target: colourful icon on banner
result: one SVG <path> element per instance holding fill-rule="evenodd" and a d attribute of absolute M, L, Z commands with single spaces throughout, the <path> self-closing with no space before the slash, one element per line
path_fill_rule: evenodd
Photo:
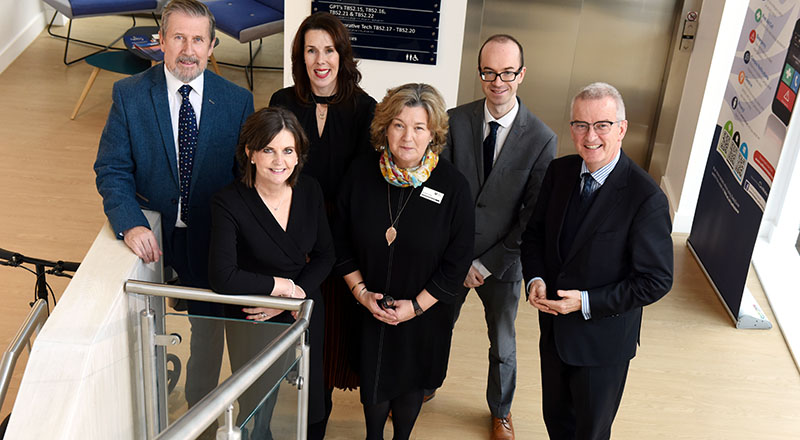
<path fill-rule="evenodd" d="M 738 77 L 738 82 L 742 85 L 745 79 L 745 73 L 744 71 L 740 71 Z"/>
<path fill-rule="evenodd" d="M 794 74 L 790 87 L 795 93 L 797 93 L 800 86 L 800 72 L 795 71 Z"/>
<path fill-rule="evenodd" d="M 779 101 L 791 112 L 796 99 L 797 94 L 790 89 L 788 85 L 783 82 L 779 83 L 778 91 L 775 98 Z"/>
<path fill-rule="evenodd" d="M 760 8 L 755 11 L 755 21 L 759 23 L 762 17 L 762 11 Z"/>
<path fill-rule="evenodd" d="M 748 64 L 751 58 L 751 56 L 750 51 L 745 51 L 743 55 L 743 60 L 745 64 Z"/>
<path fill-rule="evenodd" d="M 734 111 L 738 106 L 738 97 L 736 96 L 734 96 L 731 101 L 731 107 Z"/>
<path fill-rule="evenodd" d="M 742 155 L 746 159 L 748 156 L 748 148 L 747 143 L 742 143 L 742 144 L 739 150 Z"/>
<path fill-rule="evenodd" d="M 730 135 L 734 134 L 733 133 L 733 127 L 732 120 L 731 122 L 730 120 L 726 122 L 724 126 L 724 130 Z"/>
<path fill-rule="evenodd" d="M 752 29 L 749 35 L 749 39 L 750 43 L 754 43 L 756 39 L 756 31 Z"/>
<path fill-rule="evenodd" d="M 786 63 L 785 66 L 782 77 L 782 81 L 787 85 L 790 85 L 794 76 L 795 71 L 790 64 Z"/>

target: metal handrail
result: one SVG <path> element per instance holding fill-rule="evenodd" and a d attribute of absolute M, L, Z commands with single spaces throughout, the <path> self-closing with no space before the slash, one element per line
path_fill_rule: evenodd
<path fill-rule="evenodd" d="M 254 357 L 191 408 L 182 416 L 157 436 L 158 440 L 196 438 L 243 393 L 255 382 L 287 351 L 299 341 L 304 346 L 306 332 L 308 328 L 313 307 L 313 301 L 309 299 L 302 300 L 267 296 L 235 295 L 222 295 L 206 289 L 173 286 L 147 282 L 130 280 L 125 283 L 126 292 L 147 295 L 238 305 L 267 307 L 284 310 L 299 311 L 296 321 L 285 330 Z M 301 409 L 299 413 L 298 438 L 305 438 L 307 417 Z M 298 409 L 307 408 L 307 390 L 301 387 L 304 396 L 298 403 Z M 305 358 L 300 370 L 305 369 L 307 374 L 308 362 Z M 304 347 L 303 356 L 308 357 L 308 350 Z M 305 387 L 302 383 L 297 386 Z"/>
<path fill-rule="evenodd" d="M 303 305 L 307 300 L 285 298 L 281 297 L 248 295 L 223 295 L 207 289 L 176 286 L 128 279 L 125 283 L 125 291 L 129 293 L 135 293 L 144 295 L 201 301 L 215 303 L 235 305 L 254 306 L 293 311 L 300 311 L 302 316 L 298 316 L 298 318 L 310 319 L 311 308 L 303 312 Z"/>
<path fill-rule="evenodd" d="M 0 364 L 0 407 L 3 404 L 16 363 L 24 346 L 29 343 L 30 339 L 34 332 L 39 330 L 47 318 L 47 304 L 45 300 L 39 299 L 33 305 L 28 315 L 7 349 L 3 354 Z"/>

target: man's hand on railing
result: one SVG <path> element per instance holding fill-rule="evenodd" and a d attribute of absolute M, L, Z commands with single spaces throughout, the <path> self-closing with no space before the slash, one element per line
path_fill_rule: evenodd
<path fill-rule="evenodd" d="M 162 254 L 162 252 L 158 245 L 158 241 L 151 230 L 143 226 L 137 226 L 123 232 L 124 243 L 139 257 L 146 263 L 157 262 Z"/>

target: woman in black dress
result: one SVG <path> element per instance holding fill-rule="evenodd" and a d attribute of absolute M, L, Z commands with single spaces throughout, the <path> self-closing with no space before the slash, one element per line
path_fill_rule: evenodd
<path fill-rule="evenodd" d="M 312 178 L 300 174 L 308 149 L 307 139 L 294 115 L 285 109 L 265 108 L 251 115 L 242 127 L 236 154 L 240 169 L 241 179 L 222 189 L 211 199 L 212 229 L 209 265 L 209 281 L 214 290 L 223 294 L 251 294 L 314 299 L 315 305 L 310 324 L 309 423 L 319 421 L 324 413 L 324 388 L 322 378 L 322 347 L 324 324 L 324 307 L 321 300 L 320 285 L 329 273 L 335 258 L 320 185 Z M 275 338 L 274 326 L 255 326 L 232 322 L 225 325 L 232 370 L 236 371 Z M 227 306 L 226 317 L 259 321 L 292 322 L 290 313 L 274 309 Z M 274 383 L 259 387 L 261 380 L 240 398 L 240 424 Z M 271 438 L 269 422 L 275 402 L 274 397 L 258 412 L 251 438 Z"/>
<path fill-rule="evenodd" d="M 437 157 L 446 140 L 448 121 L 443 99 L 433 87 L 425 84 L 408 84 L 390 90 L 377 108 L 371 128 L 372 142 L 381 153 L 356 160 L 342 183 L 334 234 L 337 252 L 336 273 L 342 275 L 356 300 L 362 305 L 359 337 L 361 346 L 359 364 L 361 399 L 364 409 L 368 439 L 381 439 L 388 413 L 391 409 L 395 440 L 409 437 L 422 403 L 424 389 L 437 389 L 445 378 L 450 347 L 455 304 L 467 293 L 462 283 L 471 263 L 474 228 L 474 210 L 467 181 L 452 164 Z"/>
<path fill-rule="evenodd" d="M 369 131 L 376 102 L 359 87 L 361 76 L 354 59 L 348 31 L 340 21 L 331 14 L 320 12 L 307 17 L 301 24 L 292 45 L 292 73 L 295 85 L 275 92 L 270 99 L 270 106 L 283 106 L 296 115 L 310 141 L 310 153 L 302 172 L 313 177 L 321 184 L 330 221 L 334 220 L 334 208 L 341 180 L 354 158 L 372 152 Z M 340 277 L 331 276 L 322 286 L 326 309 L 324 367 L 326 388 L 326 412 L 323 422 L 309 430 L 309 439 L 318 439 L 324 437 L 326 421 L 332 407 L 331 396 L 333 388 L 352 389 L 358 386 L 358 378 L 351 366 L 352 350 L 354 304 L 349 299 L 350 295 Z"/>
<path fill-rule="evenodd" d="M 292 75 L 296 85 L 276 91 L 270 99 L 270 106 L 282 106 L 293 112 L 304 129 L 310 141 L 309 157 L 303 171 L 317 179 L 323 189 L 326 201 L 334 204 L 341 179 L 354 157 L 371 152 L 369 129 L 376 102 L 359 87 L 361 76 L 354 59 L 348 31 L 336 17 L 328 13 L 318 12 L 308 17 L 301 23 L 292 45 Z"/>

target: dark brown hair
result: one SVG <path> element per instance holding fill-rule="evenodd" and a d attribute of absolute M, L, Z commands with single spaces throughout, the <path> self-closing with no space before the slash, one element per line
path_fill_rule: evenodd
<path fill-rule="evenodd" d="M 293 135 L 295 140 L 295 150 L 299 161 L 286 182 L 293 187 L 297 181 L 302 168 L 307 158 L 309 146 L 309 142 L 300 123 L 292 112 L 280 107 L 266 107 L 250 115 L 242 126 L 236 151 L 236 157 L 239 167 L 241 176 L 240 181 L 250 188 L 254 187 L 256 174 L 255 165 L 251 163 L 253 154 L 266 148 L 279 132 L 285 129 Z"/>
<path fill-rule="evenodd" d="M 208 44 L 213 44 L 215 40 L 215 19 L 213 15 L 205 4 L 196 0 L 172 0 L 162 9 L 162 20 L 160 30 L 163 37 L 166 38 L 169 19 L 172 14 L 178 12 L 182 13 L 191 17 L 204 17 L 208 18 L 209 22 L 210 39 Z"/>
<path fill-rule="evenodd" d="M 304 60 L 305 40 L 305 34 L 311 30 L 322 30 L 329 34 L 334 43 L 334 47 L 339 56 L 339 68 L 336 80 L 337 84 L 335 99 L 330 102 L 335 103 L 350 100 L 356 92 L 361 91 L 359 84 L 361 80 L 361 74 L 354 59 L 348 30 L 336 17 L 326 12 L 317 12 L 307 17 L 300 25 L 293 41 L 291 53 L 292 73 L 295 85 L 295 93 L 300 101 L 307 104 L 311 102 L 310 98 L 312 91 Z"/>
<path fill-rule="evenodd" d="M 427 127 L 433 136 L 429 149 L 439 154 L 445 146 L 448 129 L 448 116 L 444 100 L 438 91 L 431 85 L 420 83 L 409 83 L 388 90 L 386 95 L 376 107 L 374 117 L 370 129 L 372 146 L 377 150 L 381 150 L 383 146 L 388 148 L 387 130 L 394 118 L 401 113 L 404 107 L 421 107 L 426 110 L 428 118 Z"/>
<path fill-rule="evenodd" d="M 489 42 L 495 41 L 499 43 L 504 43 L 510 41 L 516 44 L 519 50 L 520 56 L 520 64 L 519 68 L 525 67 L 523 48 L 519 41 L 512 36 L 507 34 L 496 34 L 491 36 L 484 42 L 479 51 L 478 58 L 478 66 L 479 72 L 481 69 L 481 55 L 484 48 Z"/>

